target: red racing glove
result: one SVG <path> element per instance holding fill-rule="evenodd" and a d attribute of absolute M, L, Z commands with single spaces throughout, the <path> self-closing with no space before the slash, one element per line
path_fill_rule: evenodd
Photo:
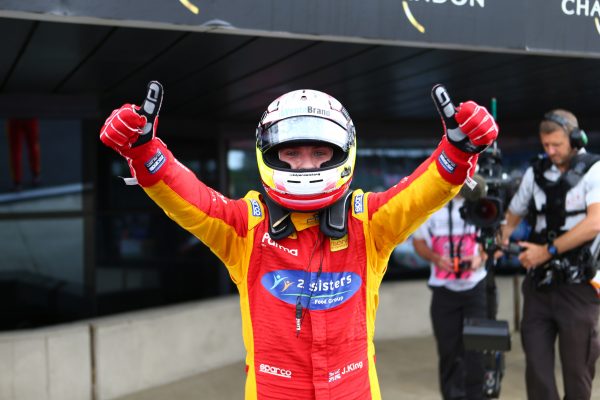
<path fill-rule="evenodd" d="M 478 105 L 472 101 L 461 103 L 458 108 L 454 107 L 446 89 L 441 85 L 435 85 L 432 90 L 432 97 L 442 119 L 445 134 L 440 145 L 434 155 L 437 161 L 440 174 L 448 181 L 457 185 L 465 182 L 465 178 L 473 175 L 479 153 L 485 150 L 498 137 L 498 126 L 486 108 Z"/>
<path fill-rule="evenodd" d="M 130 104 L 125 104 L 112 112 L 105 122 L 100 132 L 100 140 L 107 146 L 113 149 L 126 158 L 134 179 L 129 178 L 125 179 L 127 184 L 134 184 L 139 182 L 142 186 L 148 186 L 158 181 L 161 177 L 161 168 L 172 156 L 162 141 L 155 137 L 158 124 L 158 116 L 162 102 L 163 89 L 159 82 L 153 81 L 148 84 L 148 92 L 141 107 Z"/>
<path fill-rule="evenodd" d="M 140 107 L 130 104 L 125 104 L 119 108 L 114 110 L 104 123 L 100 133 L 100 140 L 107 146 L 113 149 L 123 156 L 128 157 L 132 148 L 139 138 L 147 122 L 147 117 L 137 113 Z M 155 128 L 152 134 L 152 138 L 155 134 Z"/>
<path fill-rule="evenodd" d="M 498 126 L 492 116 L 485 107 L 479 105 L 472 101 L 467 101 L 459 105 L 456 109 L 456 113 L 454 117 L 459 126 L 460 131 L 468 137 L 468 142 L 474 146 L 469 146 L 468 144 L 454 143 L 449 135 L 450 142 L 462 150 L 469 153 L 479 153 L 495 141 L 498 136 L 499 130 Z"/>
<path fill-rule="evenodd" d="M 146 143 L 152 140 L 155 136 L 158 123 L 158 117 L 162 103 L 163 95 L 163 86 L 157 81 L 151 81 L 148 85 L 147 93 L 141 107 L 130 104 L 126 104 L 115 110 L 111 114 L 105 122 L 101 130 L 100 137 L 101 141 L 107 146 L 112 148 L 125 157 L 129 157 L 131 153 L 129 150 Z"/>

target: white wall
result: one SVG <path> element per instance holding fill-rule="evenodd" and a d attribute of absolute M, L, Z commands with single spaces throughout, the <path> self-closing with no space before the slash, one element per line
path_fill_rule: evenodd
<path fill-rule="evenodd" d="M 88 325 L 83 323 L 36 330 L 24 331 L 18 331 L 0 334 L 0 399 L 7 400 L 74 400 L 91 399 L 91 383 L 90 332 Z"/>
<path fill-rule="evenodd" d="M 241 334 L 241 320 L 237 295 L 213 300 L 192 303 L 154 310 L 117 316 L 93 321 L 96 365 L 97 400 L 111 399 L 148 388 L 170 382 L 242 360 L 245 356 Z"/>
<path fill-rule="evenodd" d="M 0 400 L 108 400 L 191 376 L 208 370 L 244 360 L 238 296 L 229 296 L 223 298 L 113 316 L 56 327 L 0 334 Z M 430 292 L 424 280 L 401 282 L 382 283 L 376 327 L 376 340 L 425 335 L 431 334 L 429 315 Z M 513 328 L 513 277 L 502 277 L 497 280 L 501 302 L 498 319 L 507 319 Z"/>

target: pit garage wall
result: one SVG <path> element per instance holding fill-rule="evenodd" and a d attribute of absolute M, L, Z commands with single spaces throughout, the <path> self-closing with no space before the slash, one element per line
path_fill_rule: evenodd
<path fill-rule="evenodd" d="M 239 362 L 244 359 L 238 296 L 229 296 L 212 300 L 196 302 L 41 329 L 0 333 L 0 400 L 110 400 L 153 387 L 174 382 L 213 369 Z M 375 341 L 427 335 L 431 335 L 429 316 L 430 293 L 424 280 L 399 282 L 384 282 L 381 287 Z M 501 277 L 497 280 L 500 302 L 498 318 L 507 320 L 514 329 L 515 306 L 513 277 Z"/>
<path fill-rule="evenodd" d="M 32 19 L 47 19 L 98 24 L 140 26 L 157 28 L 256 34 L 283 37 L 307 37 L 341 41 L 370 42 L 425 47 L 473 49 L 495 51 L 524 52 L 534 54 L 552 53 L 557 55 L 578 54 L 588 57 L 600 57 L 600 0 L 330 0 L 212 0 L 181 0 L 177 1 L 151 0 L 112 0 L 98 1 L 46 0 L 5 0 L 0 2 L 0 15 Z"/>

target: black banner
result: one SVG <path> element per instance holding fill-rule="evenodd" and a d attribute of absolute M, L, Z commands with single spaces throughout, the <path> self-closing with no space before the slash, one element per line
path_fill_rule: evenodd
<path fill-rule="evenodd" d="M 194 30 L 229 30 L 233 33 L 321 38 L 325 40 L 364 41 L 392 44 L 454 48 L 580 55 L 600 57 L 600 0 L 313 0 L 59 0 L 0 0 L 0 16 L 9 16 L 49 19 L 68 17 L 72 22 L 105 23 L 121 25 Z"/>

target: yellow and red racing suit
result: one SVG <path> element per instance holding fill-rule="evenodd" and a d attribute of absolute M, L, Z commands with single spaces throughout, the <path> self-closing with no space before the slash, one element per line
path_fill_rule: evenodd
<path fill-rule="evenodd" d="M 379 287 L 392 251 L 435 211 L 456 194 L 477 157 L 460 151 L 444 140 L 431 157 L 396 185 L 384 192 L 353 192 L 349 209 L 347 235 L 340 239 L 327 238 L 320 230 L 317 214 L 293 213 L 291 217 L 296 233 L 276 242 L 269 236 L 268 211 L 258 192 L 251 191 L 243 199 L 231 200 L 200 182 L 191 171 L 178 162 L 158 138 L 147 144 L 133 150 L 130 163 L 138 181 L 151 198 L 176 222 L 204 242 L 224 263 L 239 291 L 247 370 L 245 399 L 360 400 L 381 398 L 375 366 L 374 329 Z M 297 329 L 296 313 L 298 301 L 303 305 L 299 333 Z"/>

